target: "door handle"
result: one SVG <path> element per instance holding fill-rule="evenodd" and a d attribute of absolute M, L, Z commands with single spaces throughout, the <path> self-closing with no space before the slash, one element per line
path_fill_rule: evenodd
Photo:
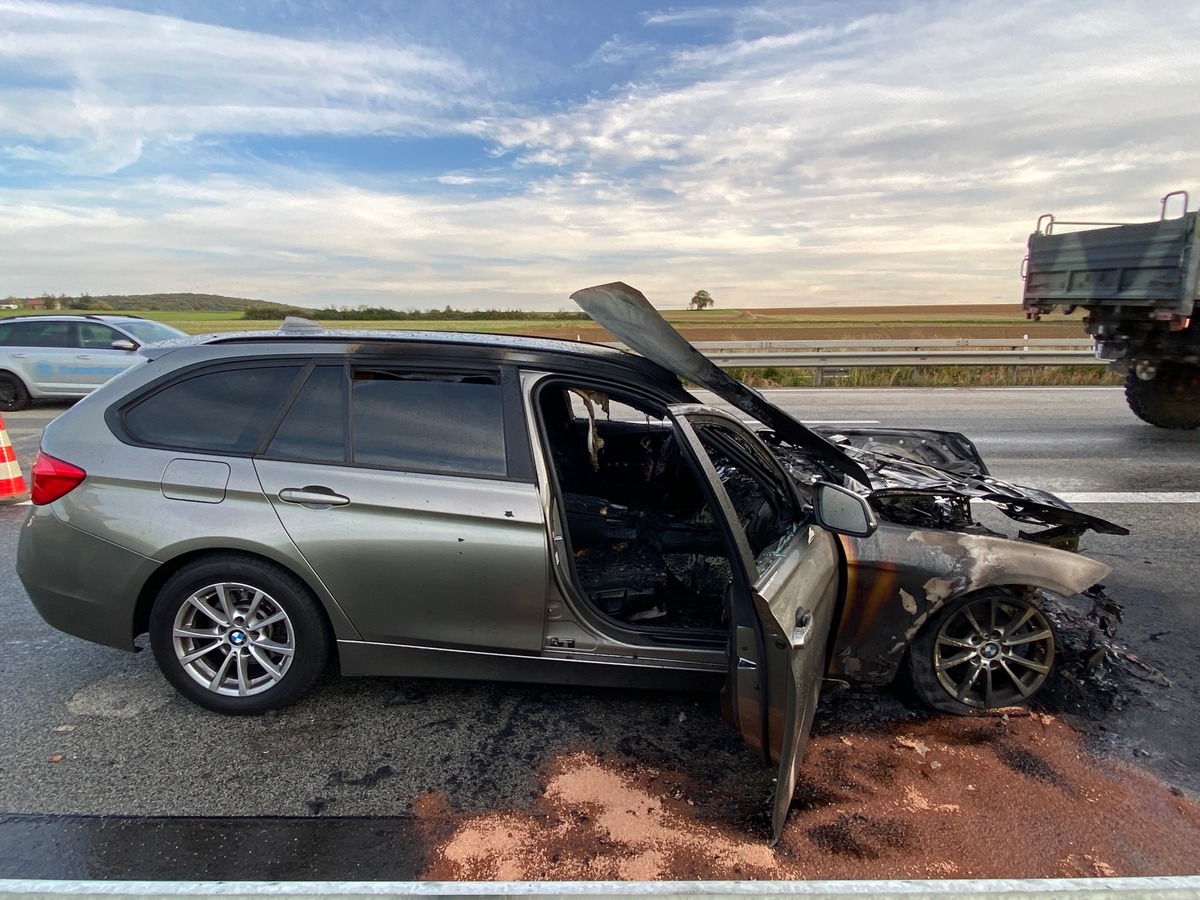
<path fill-rule="evenodd" d="M 281 490 L 278 495 L 281 501 L 319 509 L 329 508 L 335 506 L 344 506 L 350 503 L 349 498 L 338 494 L 326 487 L 310 485 L 302 488 L 286 488 Z"/>

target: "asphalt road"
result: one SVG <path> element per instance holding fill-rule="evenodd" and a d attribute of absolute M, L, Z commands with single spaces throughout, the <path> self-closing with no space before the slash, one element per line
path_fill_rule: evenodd
<path fill-rule="evenodd" d="M 722 720 L 714 696 L 424 680 L 328 678 L 312 696 L 282 713 L 242 720 L 209 714 L 174 696 L 146 653 L 129 654 L 84 643 L 48 628 L 32 610 L 10 566 L 0 568 L 0 696 L 0 877 L 68 877 L 311 878 L 412 878 L 421 870 L 404 832 L 415 801 L 436 791 L 461 811 L 521 804 L 537 794 L 543 767 L 557 754 L 575 749 L 634 757 L 758 794 L 769 789 L 769 778 Z M 1195 537 L 1200 520 L 1200 433 L 1163 432 L 1140 423 L 1128 413 L 1116 389 L 801 390 L 773 392 L 773 399 L 809 420 L 952 428 L 973 437 L 996 476 L 1070 494 L 1078 507 L 1129 526 L 1130 537 L 1088 536 L 1083 550 L 1115 567 L 1107 589 L 1126 608 L 1120 638 L 1132 653 L 1168 677 L 1170 687 L 1146 686 L 1100 720 L 1080 723 L 1113 752 L 1148 765 L 1173 784 L 1200 794 L 1200 695 L 1195 648 L 1200 625 Z M 3 416 L 26 477 L 41 429 L 63 407 L 47 407 Z M 12 558 L 25 509 L 0 509 L 0 552 Z M 294 817 L 268 833 L 227 817 Z M 180 832 L 174 824 L 180 816 L 208 817 L 209 828 Z M 375 827 L 376 817 L 393 817 L 386 831 Z"/>

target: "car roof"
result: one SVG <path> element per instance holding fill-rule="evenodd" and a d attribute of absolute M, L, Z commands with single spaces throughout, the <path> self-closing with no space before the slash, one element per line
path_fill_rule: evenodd
<path fill-rule="evenodd" d="M 676 375 L 653 361 L 614 346 L 552 338 L 467 332 L 399 330 L 330 329 L 317 332 L 284 332 L 280 331 L 234 332 L 189 336 L 142 347 L 139 352 L 153 360 L 182 349 L 201 351 L 212 347 L 215 356 L 226 358 L 263 353 L 276 355 L 344 353 L 359 359 L 379 360 L 431 352 L 439 356 L 461 355 L 465 359 L 488 359 L 577 371 L 622 369 L 648 383 L 679 393 L 681 386 Z"/>
<path fill-rule="evenodd" d="M 44 321 L 99 321 L 109 323 L 119 323 L 129 321 L 153 321 L 140 316 L 129 314 L 59 314 L 24 314 L 0 318 L 0 324 L 15 321 L 27 321 L 31 320 Z"/>

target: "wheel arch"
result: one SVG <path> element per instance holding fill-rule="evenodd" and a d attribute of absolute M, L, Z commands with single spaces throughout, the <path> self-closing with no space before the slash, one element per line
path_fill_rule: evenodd
<path fill-rule="evenodd" d="M 1080 554 L 1030 542 L 993 536 L 886 526 L 867 539 L 842 539 L 849 563 L 847 600 L 835 640 L 828 675 L 861 683 L 881 685 L 893 682 L 907 662 L 910 647 L 929 621 L 950 603 L 991 590 L 1001 590 L 1026 599 L 1038 589 L 1069 598 L 1096 584 L 1112 570 L 1108 565 Z"/>
<path fill-rule="evenodd" d="M 358 639 L 357 633 L 339 609 L 328 601 L 323 590 L 316 589 L 304 573 L 269 555 L 235 547 L 209 547 L 181 553 L 157 568 L 144 583 L 136 600 L 133 621 L 133 635 L 145 634 L 149 629 L 150 616 L 155 602 L 166 582 L 184 567 L 202 561 L 223 557 L 262 562 L 279 568 L 296 578 L 308 590 L 325 620 L 331 640 L 330 653 L 333 660 L 338 663 L 338 641 L 347 637 Z"/>
<path fill-rule="evenodd" d="M 888 684 L 894 681 L 909 668 L 913 643 L 948 605 L 999 591 L 1017 598 L 1024 599 L 1039 607 L 1043 604 L 1039 589 L 1051 590 L 1045 586 L 1025 583 L 997 582 L 983 585 L 961 593 L 945 596 L 935 603 L 929 605 L 918 615 L 914 617 L 902 640 L 893 645 L 889 651 L 877 657 L 871 683 Z"/>

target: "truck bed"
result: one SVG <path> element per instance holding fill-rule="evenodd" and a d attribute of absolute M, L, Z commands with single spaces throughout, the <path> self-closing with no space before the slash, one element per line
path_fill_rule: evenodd
<path fill-rule="evenodd" d="M 1057 307 L 1121 307 L 1136 315 L 1140 308 L 1149 318 L 1190 317 L 1197 297 L 1200 274 L 1200 236 L 1197 232 L 1198 211 L 1175 218 L 1140 224 L 1123 225 L 1057 234 L 1038 231 L 1030 236 L 1022 306 L 1033 319 Z M 1054 218 L 1047 216 L 1049 223 L 1045 231 L 1053 232 Z"/>

